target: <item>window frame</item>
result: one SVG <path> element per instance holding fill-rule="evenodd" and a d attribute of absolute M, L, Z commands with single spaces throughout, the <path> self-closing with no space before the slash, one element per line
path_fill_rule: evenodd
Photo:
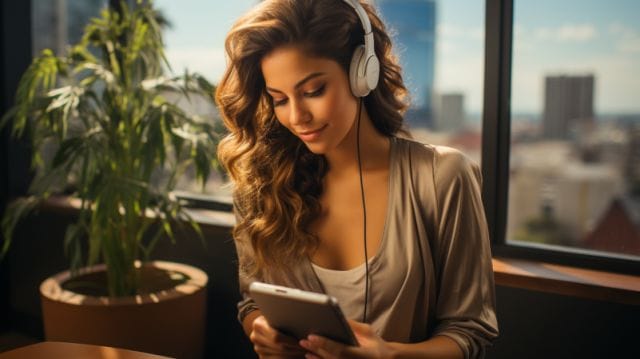
<path fill-rule="evenodd" d="M 482 148 L 483 197 L 492 246 L 492 255 L 499 257 L 530 260 L 638 275 L 640 274 L 640 261 L 623 255 L 610 254 L 605 252 L 601 255 L 585 250 L 521 243 L 507 243 L 506 233 L 508 208 L 510 141 L 511 137 L 511 87 L 513 24 L 513 12 L 514 0 L 486 0 L 485 25 L 485 64 Z"/>

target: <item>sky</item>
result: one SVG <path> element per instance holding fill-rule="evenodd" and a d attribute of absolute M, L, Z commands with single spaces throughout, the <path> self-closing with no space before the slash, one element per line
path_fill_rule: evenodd
<path fill-rule="evenodd" d="M 597 113 L 640 113 L 640 1 L 636 0 L 542 0 L 534 1 L 514 0 L 514 36 L 512 68 L 512 108 L 514 112 L 540 113 L 543 107 L 544 76 L 560 74 L 595 74 L 595 109 Z M 479 113 L 482 109 L 484 54 L 484 22 L 485 0 L 437 0 L 437 26 L 435 84 L 435 93 L 458 92 L 464 93 L 466 112 Z M 224 52 L 224 38 L 234 21 L 258 0 L 213 1 L 209 0 L 155 0 L 155 4 L 165 12 L 174 27 L 166 32 L 167 54 L 174 71 L 181 72 L 186 66 L 191 71 L 198 71 L 217 83 L 225 67 Z"/>

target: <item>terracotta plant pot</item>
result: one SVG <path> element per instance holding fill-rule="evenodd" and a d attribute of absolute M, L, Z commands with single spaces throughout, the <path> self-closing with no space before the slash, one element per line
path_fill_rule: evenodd
<path fill-rule="evenodd" d="M 129 349 L 181 358 L 199 358 L 203 357 L 206 310 L 206 292 L 207 276 L 203 271 L 187 265 L 169 262 L 155 261 L 144 265 L 160 272 L 179 273 L 186 275 L 186 282 L 172 288 L 135 296 L 113 298 L 80 294 L 64 289 L 64 285 L 70 278 L 70 272 L 66 271 L 49 278 L 42 283 L 40 287 L 45 334 L 47 340 L 103 345 Z M 82 270 L 83 275 L 104 272 L 104 264 Z"/>

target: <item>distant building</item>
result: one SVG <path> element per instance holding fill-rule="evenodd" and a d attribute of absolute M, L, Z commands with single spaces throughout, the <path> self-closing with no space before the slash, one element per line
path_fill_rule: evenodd
<path fill-rule="evenodd" d="M 449 93 L 440 95 L 438 103 L 436 107 L 436 129 L 440 131 L 450 132 L 454 132 L 462 130 L 464 126 L 465 116 L 464 99 L 464 95 L 460 93 Z"/>
<path fill-rule="evenodd" d="M 629 197 L 625 198 L 617 198 L 611 202 L 611 204 L 599 221 L 594 230 L 585 237 L 583 244 L 586 248 L 591 249 L 617 253 L 640 256 L 640 200 Z"/>
<path fill-rule="evenodd" d="M 624 166 L 624 172 L 627 183 L 629 193 L 637 197 L 640 197 L 640 124 L 636 124 L 634 125 L 629 125 L 628 129 L 629 143 L 628 141 L 627 151 Z"/>
<path fill-rule="evenodd" d="M 514 146 L 512 150 L 509 189 L 509 210 L 507 232 L 511 236 L 529 220 L 542 217 L 545 212 L 551 212 L 555 220 L 567 229 L 570 236 L 569 241 L 578 246 L 587 233 L 591 232 L 609 206 L 612 198 L 624 194 L 624 180 L 616 166 L 609 163 L 585 164 L 577 158 L 572 145 L 566 141 L 547 141 Z"/>
<path fill-rule="evenodd" d="M 576 76 L 570 76 L 562 75 L 560 76 L 549 76 L 545 77 L 545 84 L 543 124 L 543 136 L 548 139 L 569 139 L 573 131 L 581 131 L 586 129 L 592 125 L 594 117 L 594 75 Z"/>
<path fill-rule="evenodd" d="M 410 108 L 405 117 L 410 127 L 431 127 L 433 123 L 433 116 L 432 97 L 434 81 L 435 59 L 436 0 L 374 0 L 386 25 L 396 32 L 394 40 L 394 45 L 402 66 L 405 82 L 409 89 L 412 102 Z"/>

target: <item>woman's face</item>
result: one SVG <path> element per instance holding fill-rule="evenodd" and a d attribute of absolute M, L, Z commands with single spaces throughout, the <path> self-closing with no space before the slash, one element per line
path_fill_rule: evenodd
<path fill-rule="evenodd" d="M 337 62 L 324 58 L 310 57 L 295 46 L 278 47 L 261 60 L 261 68 L 266 84 L 267 91 L 272 98 L 275 114 L 279 122 L 304 142 L 311 152 L 318 154 L 327 154 L 340 146 L 353 126 L 357 109 L 357 99 L 351 93 L 347 74 Z"/>

